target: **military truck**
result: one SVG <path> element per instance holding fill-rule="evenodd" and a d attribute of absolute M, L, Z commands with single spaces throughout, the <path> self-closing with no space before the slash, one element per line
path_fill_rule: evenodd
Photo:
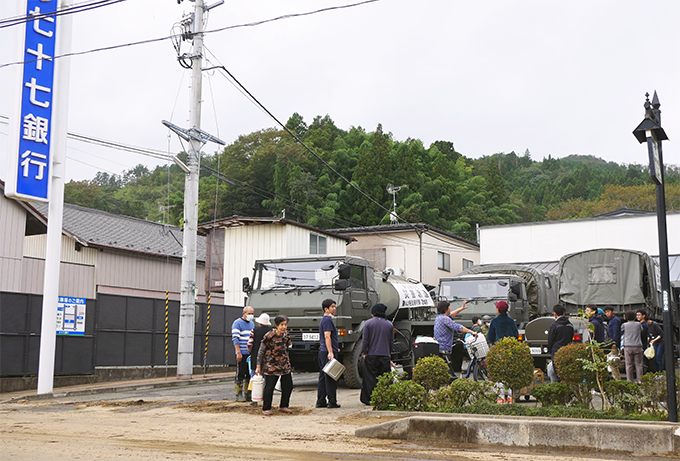
<path fill-rule="evenodd" d="M 351 256 L 308 256 L 296 258 L 261 260 L 255 262 L 253 279 L 243 278 L 243 289 L 248 295 L 248 304 L 254 307 L 256 313 L 267 312 L 272 318 L 281 313 L 289 318 L 288 330 L 292 341 L 292 347 L 289 351 L 292 364 L 295 369 L 318 370 L 319 324 L 323 316 L 322 301 L 328 298 L 335 300 L 337 309 L 334 320 L 338 330 L 340 351 L 338 359 L 345 365 L 344 380 L 349 387 L 357 388 L 361 387 L 361 344 L 362 332 L 365 321 L 371 318 L 371 307 L 379 301 L 387 306 L 386 317 L 393 322 L 395 328 L 392 361 L 403 366 L 408 371 L 414 366 L 413 341 L 417 335 L 431 336 L 436 315 L 433 301 L 425 287 L 419 282 L 403 278 L 389 271 L 376 271 L 368 260 Z"/>
<path fill-rule="evenodd" d="M 468 308 L 456 316 L 456 321 L 470 327 L 472 317 L 488 315 L 492 317 L 496 315 L 495 301 L 504 300 L 509 304 L 508 315 L 514 319 L 521 329 L 531 319 L 549 314 L 557 300 L 557 280 L 555 274 L 519 264 L 490 264 L 473 266 L 453 277 L 440 279 L 437 295 L 439 299 L 450 300 L 452 310 L 458 309 L 466 299 Z"/>
<path fill-rule="evenodd" d="M 574 314 L 588 304 L 593 304 L 599 307 L 610 305 L 614 307 L 617 315 L 622 317 L 626 310 L 646 309 L 654 320 L 662 320 L 663 315 L 660 288 L 660 278 L 658 264 L 646 253 L 639 251 L 619 249 L 595 249 L 565 255 L 560 260 L 558 274 L 560 302 L 565 306 L 567 313 Z"/>
<path fill-rule="evenodd" d="M 552 357 L 548 347 L 548 334 L 550 327 L 555 321 L 554 316 L 543 316 L 535 319 L 529 322 L 522 333 L 523 333 L 525 343 L 529 346 L 531 354 L 534 360 L 534 366 L 545 372 L 548 360 Z M 574 328 L 573 342 L 581 342 L 588 339 L 588 323 L 585 319 L 578 317 L 570 317 L 569 320 Z"/>

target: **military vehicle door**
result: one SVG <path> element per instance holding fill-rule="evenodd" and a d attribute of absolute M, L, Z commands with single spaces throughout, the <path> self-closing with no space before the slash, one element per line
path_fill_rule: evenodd
<path fill-rule="evenodd" d="M 370 303 L 366 280 L 366 267 L 351 265 L 350 277 L 348 281 L 348 291 L 350 298 L 352 307 L 353 315 L 364 313 L 370 308 Z"/>

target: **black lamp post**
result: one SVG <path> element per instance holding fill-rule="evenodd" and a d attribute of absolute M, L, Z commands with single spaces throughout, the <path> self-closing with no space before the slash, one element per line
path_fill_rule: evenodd
<path fill-rule="evenodd" d="M 662 142 L 669 139 L 661 126 L 660 113 L 660 103 L 655 90 L 651 105 L 647 92 L 645 104 L 645 118 L 632 133 L 640 143 L 647 142 L 651 175 L 656 185 L 656 195 L 657 217 L 659 248 L 659 256 L 663 310 L 665 365 L 667 385 L 667 392 L 668 414 L 670 422 L 678 422 L 675 375 L 675 357 L 673 341 L 674 337 L 673 324 L 673 310 L 670 292 L 667 234 Z"/>

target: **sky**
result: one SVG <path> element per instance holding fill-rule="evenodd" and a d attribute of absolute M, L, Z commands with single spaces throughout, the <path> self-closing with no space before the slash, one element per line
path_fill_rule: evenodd
<path fill-rule="evenodd" d="M 624 164 L 646 164 L 648 151 L 631 134 L 644 117 L 645 92 L 659 92 L 663 126 L 670 140 L 664 144 L 664 162 L 680 166 L 680 26 L 680 2 L 673 0 L 638 1 L 616 0 L 524 1 L 382 0 L 358 6 L 205 34 L 209 60 L 204 67 L 222 64 L 268 109 L 284 123 L 296 111 L 310 124 L 315 116 L 329 115 L 341 130 L 359 126 L 370 132 L 379 124 L 397 140 L 420 139 L 426 147 L 436 140 L 451 141 L 459 153 L 474 158 L 501 152 L 531 153 L 533 160 L 581 153 Z M 68 132 L 175 154 L 183 149 L 176 138 L 160 122 L 167 119 L 182 127 L 189 127 L 190 72 L 181 67 L 170 39 L 71 57 Z M 128 0 L 73 15 L 72 53 L 170 36 L 173 25 L 194 8 L 192 2 L 171 0 Z M 275 122 L 259 109 L 221 73 L 204 71 L 201 128 L 229 143 L 253 131 L 276 126 Z M 353 0 L 229 0 L 209 11 L 206 31 L 357 2 Z M 99 170 L 116 175 L 141 163 L 153 168 L 165 161 L 68 139 L 67 144 L 66 180 L 91 180 Z M 20 66 L 0 67 L 0 180 L 7 177 L 8 133 L 7 117 L 16 116 L 10 95 L 19 89 L 11 80 Z M 0 66 L 15 61 L 17 27 L 0 28 Z M 19 1 L 1 1 L 0 20 L 20 14 Z M 212 155 L 218 147 L 210 143 L 203 150 Z M 185 41 L 180 52 L 191 52 Z"/>

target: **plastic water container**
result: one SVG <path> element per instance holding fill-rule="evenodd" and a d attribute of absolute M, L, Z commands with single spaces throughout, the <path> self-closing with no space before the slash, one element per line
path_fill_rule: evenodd
<path fill-rule="evenodd" d="M 251 397 L 252 401 L 258 402 L 263 400 L 264 387 L 265 381 L 263 375 L 255 375 L 251 380 L 252 388 L 252 392 Z"/>

